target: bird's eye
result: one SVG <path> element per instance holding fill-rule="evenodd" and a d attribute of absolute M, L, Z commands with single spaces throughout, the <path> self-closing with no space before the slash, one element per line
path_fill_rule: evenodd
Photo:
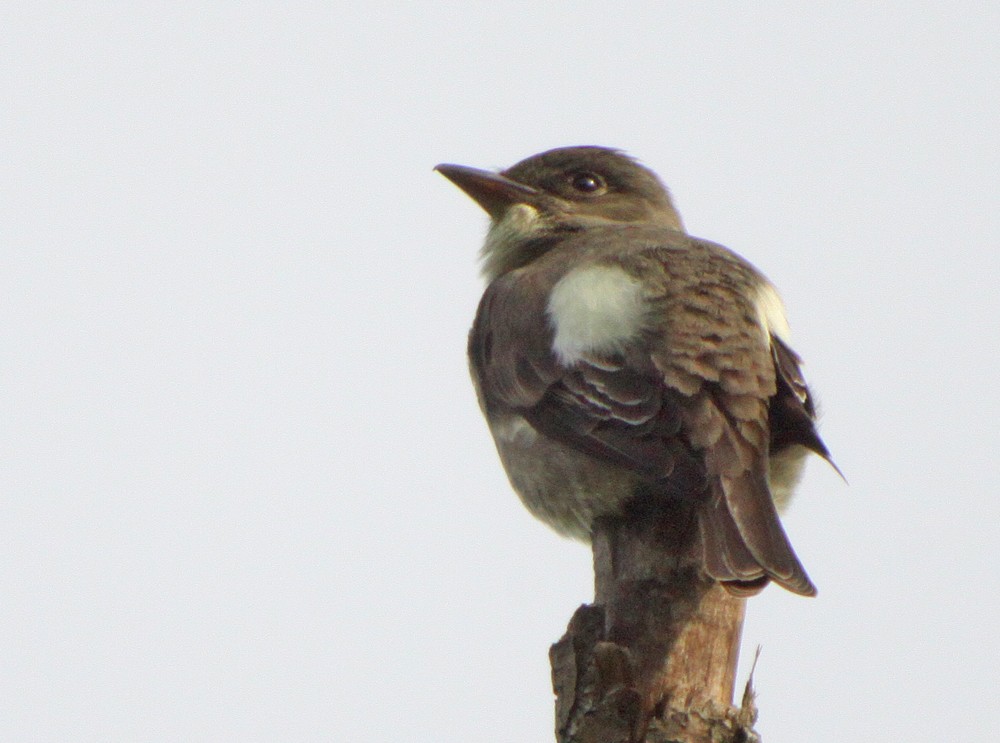
<path fill-rule="evenodd" d="M 571 184 L 574 189 L 582 193 L 592 194 L 601 191 L 606 188 L 605 180 L 598 174 L 591 172 L 580 172 L 573 175 L 571 179 Z"/>

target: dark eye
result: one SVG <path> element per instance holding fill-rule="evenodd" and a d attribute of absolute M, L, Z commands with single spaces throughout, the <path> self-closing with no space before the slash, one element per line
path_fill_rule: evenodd
<path fill-rule="evenodd" d="M 592 194 L 601 191 L 606 188 L 605 180 L 598 174 L 591 172 L 581 172 L 573 175 L 571 179 L 571 184 L 574 189 L 582 193 Z"/>

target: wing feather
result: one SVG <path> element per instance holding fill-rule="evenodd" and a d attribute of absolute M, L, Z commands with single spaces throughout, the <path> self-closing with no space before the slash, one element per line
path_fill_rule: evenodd
<path fill-rule="evenodd" d="M 830 456 L 812 426 L 814 411 L 795 353 L 777 338 L 762 339 L 758 318 L 739 282 L 754 280 L 752 270 L 739 265 L 735 279 L 730 256 L 710 262 L 703 250 L 699 257 L 713 270 L 676 269 L 671 262 L 691 257 L 684 252 L 649 250 L 625 264 L 651 286 L 654 332 L 643 334 L 611 353 L 583 353 L 570 365 L 562 365 L 553 352 L 553 332 L 545 320 L 547 296 L 560 275 L 558 270 L 516 269 L 493 282 L 485 293 L 470 338 L 470 358 L 484 410 L 516 411 L 543 435 L 595 458 L 633 472 L 644 482 L 641 497 L 700 497 L 699 528 L 706 572 L 740 595 L 755 593 L 772 579 L 794 592 L 810 595 L 816 592 L 782 528 L 767 484 L 768 450 L 799 443 L 826 457 Z"/>

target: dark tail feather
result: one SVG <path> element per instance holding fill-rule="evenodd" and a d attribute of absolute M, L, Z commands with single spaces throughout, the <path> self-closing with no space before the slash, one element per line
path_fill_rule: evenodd
<path fill-rule="evenodd" d="M 735 478 L 720 477 L 717 487 L 721 492 L 716 492 L 701 514 L 700 524 L 706 571 L 714 578 L 722 582 L 730 592 L 739 595 L 751 595 L 762 590 L 769 578 L 796 594 L 811 596 L 816 594 L 816 590 L 794 552 L 781 525 L 764 478 L 746 472 Z"/>

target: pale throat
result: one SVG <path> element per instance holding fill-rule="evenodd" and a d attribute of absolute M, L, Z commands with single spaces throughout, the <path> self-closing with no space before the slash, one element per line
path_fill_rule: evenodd
<path fill-rule="evenodd" d="M 482 275 L 488 282 L 520 265 L 524 259 L 521 252 L 525 243 L 544 232 L 545 226 L 538 210 L 526 204 L 514 204 L 506 210 L 501 219 L 492 220 L 480 255 Z"/>

